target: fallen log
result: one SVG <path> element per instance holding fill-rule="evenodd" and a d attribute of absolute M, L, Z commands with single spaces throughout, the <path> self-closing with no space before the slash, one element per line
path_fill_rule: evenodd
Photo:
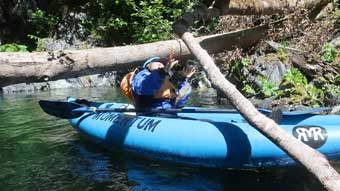
<path fill-rule="evenodd" d="M 179 40 L 170 40 L 146 44 L 135 45 L 107 48 L 100 48 L 81 50 L 64 50 L 49 52 L 15 53 L 0 53 L 0 88 L 11 84 L 22 83 L 39 82 L 74 77 L 78 77 L 84 75 L 95 74 L 107 71 L 118 70 L 122 68 L 130 68 L 135 67 L 143 61 L 151 57 L 156 56 L 167 57 L 170 52 L 174 52 L 176 58 L 187 57 L 192 54 L 183 41 Z M 235 47 L 240 47 L 244 48 L 252 46 L 265 36 L 269 25 L 263 25 L 257 27 L 228 33 L 206 36 L 197 38 L 201 45 L 213 53 L 221 52 L 223 50 L 231 50 Z"/>
<path fill-rule="evenodd" d="M 314 175 L 327 190 L 336 191 L 340 191 L 340 176 L 335 169 L 331 166 L 326 158 L 322 154 L 293 137 L 293 136 L 278 126 L 275 122 L 259 112 L 250 101 L 245 98 L 236 88 L 233 84 L 229 82 L 221 72 L 207 52 L 199 44 L 192 34 L 187 31 L 187 25 L 181 25 L 186 21 L 178 21 L 174 26 L 174 31 L 180 36 L 203 67 L 204 70 L 207 74 L 214 86 L 226 95 L 229 100 L 248 122 L 265 136 L 287 153 L 287 154 L 306 167 L 307 170 Z"/>
<path fill-rule="evenodd" d="M 299 9 L 308 9 L 314 15 L 329 3 L 331 3 L 331 0 L 226 0 L 216 0 L 214 3 L 211 1 L 206 3 L 207 7 L 212 6 L 208 3 L 213 3 L 212 8 L 216 8 L 209 11 L 212 15 L 218 14 L 215 12 L 219 12 L 219 15 L 268 15 L 277 13 L 292 12 Z"/>
<path fill-rule="evenodd" d="M 238 14 L 245 15 L 259 15 L 279 13 L 290 12 L 300 9 L 309 9 L 311 10 L 316 9 L 321 10 L 320 7 L 323 7 L 332 1 L 328 0 L 272 0 L 230 0 L 228 5 L 225 0 L 218 0 L 215 6 L 220 9 L 223 15 L 234 15 L 232 14 L 240 15 Z"/>
<path fill-rule="evenodd" d="M 293 12 L 297 10 L 304 9 L 308 9 L 310 19 L 314 19 L 317 14 L 325 7 L 333 1 L 329 0 L 218 0 L 214 1 L 210 0 L 205 0 L 191 12 L 185 13 L 177 22 L 181 22 L 181 24 L 187 28 L 192 25 L 194 21 L 201 19 L 206 20 L 216 17 L 224 15 L 269 15 L 279 13 L 288 13 Z"/>

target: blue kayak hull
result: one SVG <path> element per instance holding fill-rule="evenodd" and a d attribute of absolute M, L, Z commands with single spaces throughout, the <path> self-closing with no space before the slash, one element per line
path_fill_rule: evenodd
<path fill-rule="evenodd" d="M 180 114 L 179 117 L 158 117 L 138 116 L 127 113 L 106 112 L 104 113 L 86 113 L 78 118 L 70 120 L 71 125 L 93 142 L 106 148 L 112 150 L 117 150 L 138 155 L 146 158 L 162 160 L 183 164 L 198 166 L 232 168 L 270 167 L 277 166 L 288 166 L 296 163 L 284 152 L 245 121 L 242 116 L 237 113 L 215 114 L 202 114 L 190 113 Z M 284 116 L 280 126 L 300 140 L 318 150 L 331 160 L 335 160 L 340 158 L 340 115 L 323 115 L 303 114 L 301 115 Z M 125 105 L 121 103 L 102 103 L 95 105 L 101 108 L 119 108 Z"/>

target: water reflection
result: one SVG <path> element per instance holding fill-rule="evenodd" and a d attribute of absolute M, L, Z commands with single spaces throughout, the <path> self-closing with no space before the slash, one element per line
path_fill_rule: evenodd
<path fill-rule="evenodd" d="M 280 191 L 322 190 L 319 184 L 302 168 L 278 169 L 270 169 L 228 170 L 199 168 L 180 166 L 173 164 L 148 160 L 131 156 L 125 156 L 121 153 L 112 154 L 83 142 L 75 144 L 75 151 L 74 155 L 78 155 L 78 161 L 74 163 L 73 169 L 75 173 L 87 179 L 104 185 L 108 188 L 115 190 L 123 189 L 124 190 L 181 190 L 185 191 L 206 190 L 216 191 L 231 190 L 256 190 L 269 191 L 273 190 Z"/>

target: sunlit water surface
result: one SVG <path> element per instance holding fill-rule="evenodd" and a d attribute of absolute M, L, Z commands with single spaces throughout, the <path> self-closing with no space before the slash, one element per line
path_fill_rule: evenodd
<path fill-rule="evenodd" d="M 202 191 L 209 190 L 213 191 L 226 190 L 234 191 L 251 190 L 258 190 L 263 191 L 267 190 L 280 191 L 323 190 L 317 181 L 302 168 L 298 167 L 283 169 L 253 169 L 243 170 L 221 169 L 208 169 L 188 167 L 126 156 L 121 153 L 112 154 L 82 139 L 65 120 L 59 119 L 45 114 L 38 105 L 38 100 L 42 99 L 57 100 L 64 100 L 68 96 L 77 97 L 100 101 L 127 101 L 117 90 L 109 88 L 94 88 L 90 89 L 70 89 L 47 92 L 29 93 L 21 93 L 0 96 L 0 191 L 82 191 L 91 190 L 95 191 L 152 190 L 189 190 Z M 189 105 L 198 105 L 199 96 L 195 93 Z M 332 163 L 337 169 L 340 165 Z"/>

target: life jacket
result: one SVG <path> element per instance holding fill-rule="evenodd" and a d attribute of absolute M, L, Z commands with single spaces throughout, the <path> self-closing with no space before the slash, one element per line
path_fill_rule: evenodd
<path fill-rule="evenodd" d="M 132 84 L 133 88 L 133 94 L 135 99 L 135 103 L 137 108 L 163 108 L 165 109 L 170 108 L 174 108 L 183 107 L 188 100 L 191 93 L 191 86 L 184 78 L 182 82 L 174 83 L 172 77 L 167 75 L 163 77 L 156 71 L 151 71 L 156 73 L 151 75 L 151 72 L 146 69 L 137 74 L 133 80 Z"/>
<path fill-rule="evenodd" d="M 158 57 L 153 57 L 149 59 L 143 64 L 143 68 L 137 68 L 133 71 L 126 74 L 123 78 L 120 84 L 120 89 L 123 95 L 127 98 L 132 101 L 135 101 L 134 98 L 132 91 L 131 84 L 132 80 L 135 75 L 136 74 L 144 68 L 146 68 L 148 64 L 161 58 Z"/>
<path fill-rule="evenodd" d="M 173 84 L 170 80 L 170 76 L 166 76 L 159 90 L 156 91 L 153 97 L 153 98 L 158 99 L 172 99 L 176 97 L 176 89 Z"/>
<path fill-rule="evenodd" d="M 132 92 L 131 86 L 131 82 L 135 74 L 137 69 L 133 71 L 126 74 L 123 78 L 120 84 L 120 89 L 123 95 L 127 98 L 132 101 L 134 101 L 134 98 Z"/>
<path fill-rule="evenodd" d="M 143 68 L 127 74 L 122 80 L 121 87 L 123 94 L 131 100 L 135 102 L 137 108 L 164 108 L 183 107 L 188 100 L 191 93 L 191 87 L 189 83 L 185 81 L 185 78 L 179 78 L 175 79 L 174 76 L 170 78 L 170 76 L 160 71 L 149 71 L 147 68 L 148 64 L 156 61 L 160 59 L 159 57 L 149 58 L 143 65 Z"/>

